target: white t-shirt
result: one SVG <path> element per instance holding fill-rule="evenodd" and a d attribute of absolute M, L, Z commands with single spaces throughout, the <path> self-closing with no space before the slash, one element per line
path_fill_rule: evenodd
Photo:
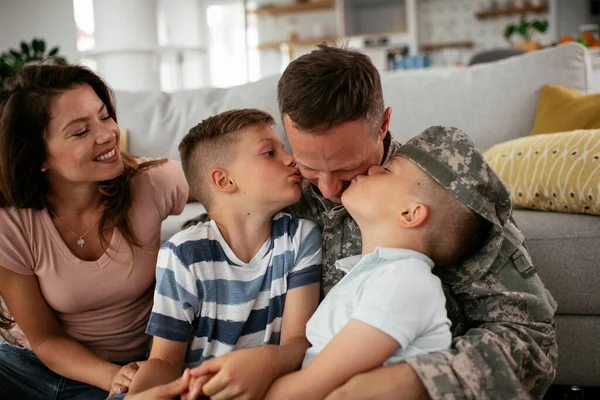
<path fill-rule="evenodd" d="M 448 348 L 451 343 L 450 321 L 447 316 L 445 305 L 445 298 L 440 280 L 431 271 L 434 265 L 433 261 L 423 254 L 412 250 L 379 247 L 372 253 L 365 256 L 360 255 L 340 260 L 336 263 L 336 267 L 348 273 L 330 291 L 308 322 L 306 330 L 307 338 L 312 346 L 307 350 L 302 366 L 306 367 L 316 356 L 346 325 L 352 318 L 368 324 L 386 333 L 398 341 L 400 347 L 383 365 L 398 363 L 403 359 L 420 354 L 434 352 Z"/>

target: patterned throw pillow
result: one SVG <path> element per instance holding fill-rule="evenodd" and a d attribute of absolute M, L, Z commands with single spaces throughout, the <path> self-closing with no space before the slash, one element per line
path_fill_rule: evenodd
<path fill-rule="evenodd" d="M 513 207 L 600 215 L 600 129 L 593 130 L 578 130 L 569 132 L 529 136 L 501 143 L 483 153 L 486 160 L 505 182 L 510 190 Z"/>

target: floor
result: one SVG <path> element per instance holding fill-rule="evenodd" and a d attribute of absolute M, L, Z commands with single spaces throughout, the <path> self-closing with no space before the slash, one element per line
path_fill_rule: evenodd
<path fill-rule="evenodd" d="M 553 385 L 545 395 L 543 400 L 595 400 L 600 399 L 600 387 L 587 387 L 579 388 L 582 390 L 570 390 L 570 388 L 566 386 Z"/>

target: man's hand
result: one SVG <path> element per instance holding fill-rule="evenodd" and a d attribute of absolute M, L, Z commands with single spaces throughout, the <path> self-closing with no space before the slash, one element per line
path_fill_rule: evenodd
<path fill-rule="evenodd" d="M 192 377 L 201 377 L 208 374 L 214 375 L 210 380 L 202 385 L 202 394 L 208 396 L 213 400 L 226 400 L 230 399 L 243 400 L 262 399 L 272 382 L 277 378 L 278 372 L 275 366 L 275 360 L 274 347 L 269 345 L 250 349 L 238 350 L 216 358 L 205 361 L 198 367 L 191 370 Z M 201 393 L 190 392 L 190 397 L 194 398 Z"/>
<path fill-rule="evenodd" d="M 385 367 L 381 367 L 368 372 L 356 375 L 343 385 L 332 392 L 327 396 L 325 400 L 395 400 L 399 398 L 406 400 L 423 400 L 430 399 L 420 379 L 412 367 L 408 364 L 404 363 L 394 365 Z"/>
<path fill-rule="evenodd" d="M 132 362 L 122 367 L 115 375 L 112 380 L 111 389 L 108 397 L 110 397 L 127 392 L 135 375 L 139 369 L 139 367 L 145 362 Z"/>
<path fill-rule="evenodd" d="M 132 395 L 128 395 L 124 398 L 127 400 L 171 400 L 175 397 L 187 392 L 190 379 L 190 373 L 188 369 L 186 369 L 181 377 L 176 380 L 164 385 L 157 386 L 151 389 Z"/>

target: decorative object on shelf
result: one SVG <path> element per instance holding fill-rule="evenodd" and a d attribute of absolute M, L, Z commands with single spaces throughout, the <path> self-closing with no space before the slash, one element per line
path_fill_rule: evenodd
<path fill-rule="evenodd" d="M 600 30 L 598 25 L 594 24 L 589 24 L 587 25 L 583 25 L 579 27 L 580 32 L 579 36 L 575 38 L 569 35 L 561 37 L 558 44 L 561 44 L 575 41 L 589 48 L 600 48 Z"/>
<path fill-rule="evenodd" d="M 42 62 L 65 65 L 68 63 L 65 57 L 58 55 L 59 47 L 57 46 L 51 49 L 46 54 L 46 43 L 43 39 L 35 38 L 29 43 L 22 41 L 19 50 L 12 48 L 0 54 L 0 87 L 3 86 L 5 80 L 15 75 L 25 65 L 37 62 Z"/>
<path fill-rule="evenodd" d="M 518 9 L 521 9 L 525 7 L 525 0 L 513 0 L 514 7 Z"/>
<path fill-rule="evenodd" d="M 526 16 L 522 15 L 519 25 L 510 24 L 505 28 L 504 36 L 513 47 L 520 48 L 528 51 L 539 50 L 541 46 L 538 41 L 532 41 L 532 35 L 534 31 L 544 34 L 548 29 L 549 24 L 547 19 L 541 20 L 528 20 Z M 512 42 L 511 38 L 514 34 L 518 34 L 524 40 L 520 42 Z"/>

